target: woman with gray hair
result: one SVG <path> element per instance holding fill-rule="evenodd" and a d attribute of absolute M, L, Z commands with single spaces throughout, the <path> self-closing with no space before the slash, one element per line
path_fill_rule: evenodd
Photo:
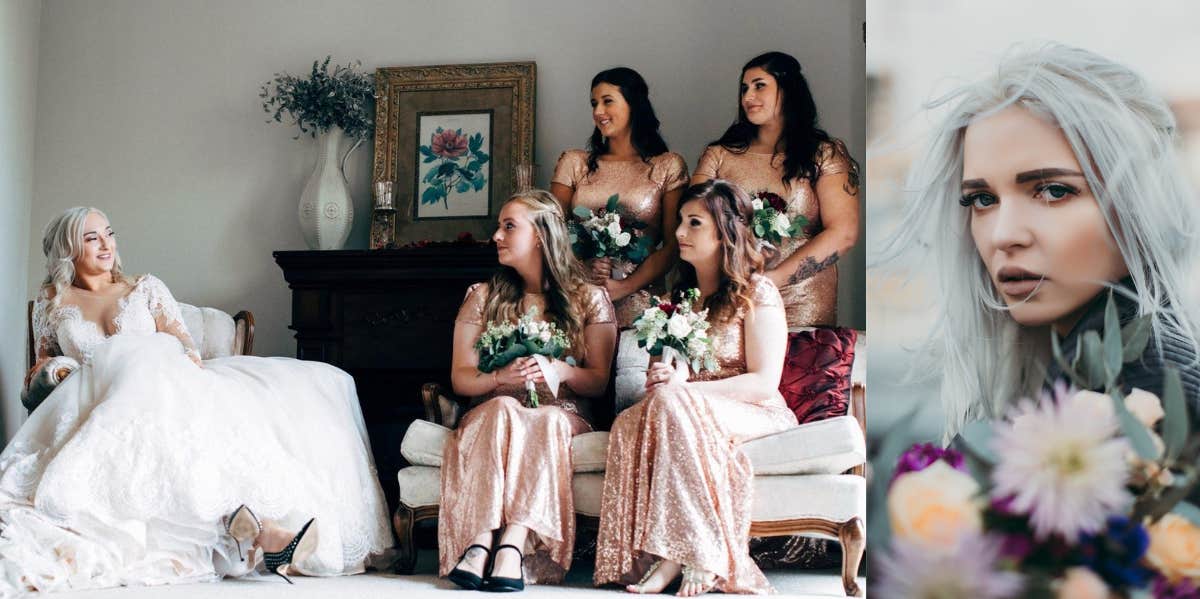
<path fill-rule="evenodd" d="M 170 290 L 152 274 L 131 278 L 124 275 L 113 229 L 104 213 L 94 208 L 70 208 L 50 222 L 43 237 L 48 273 L 34 304 L 35 374 L 55 357 L 69 357 L 80 364 L 32 413 L 0 457 L 0 596 L 31 590 L 49 591 L 121 585 L 191 582 L 247 573 L 260 560 L 275 574 L 339 575 L 361 572 L 367 559 L 392 544 L 386 515 L 352 378 L 330 365 L 286 359 L 238 356 L 202 361 Z"/>
<path fill-rule="evenodd" d="M 1110 288 L 1123 324 L 1138 315 L 1152 315 L 1152 340 L 1141 359 L 1125 365 L 1120 382 L 1127 392 L 1133 386 L 1161 395 L 1165 365 L 1178 369 L 1194 419 L 1200 395 L 1195 304 L 1187 294 L 1187 278 L 1196 265 L 1197 205 L 1174 151 L 1176 124 L 1168 107 L 1136 72 L 1090 52 L 1057 44 L 1008 56 L 991 76 L 932 102 L 931 108 L 949 107 L 924 157 L 916 162 L 907 184 L 911 197 L 905 217 L 882 254 L 893 257 L 909 247 L 927 246 L 938 276 L 939 323 L 924 356 L 942 363 L 941 397 L 946 412 L 945 438 L 953 437 L 968 421 L 1000 417 L 1018 398 L 1033 396 L 1063 374 L 1051 356 L 1051 330 L 1059 335 L 1068 361 L 1076 354 L 1084 332 L 1101 329 Z"/>

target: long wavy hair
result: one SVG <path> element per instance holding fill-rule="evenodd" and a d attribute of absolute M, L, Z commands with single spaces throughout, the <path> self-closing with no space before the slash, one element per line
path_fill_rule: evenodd
<path fill-rule="evenodd" d="M 761 68 L 774 77 L 781 97 L 780 113 L 783 123 L 782 133 L 774 149 L 775 155 L 783 154 L 783 179 L 785 184 L 804 178 L 815 180 L 820 176 L 820 161 L 824 145 L 836 143 L 827 132 L 820 127 L 817 108 L 812 94 L 799 62 L 789 54 L 773 51 L 756 56 L 743 66 L 738 83 L 738 116 L 721 137 L 707 145 L 720 146 L 734 153 L 745 153 L 758 135 L 759 126 L 749 121 L 741 102 L 741 85 L 745 72 L 753 68 Z M 846 155 L 851 164 L 849 189 L 857 189 L 858 164 L 847 151 Z"/>
<path fill-rule="evenodd" d="M 960 207 L 964 134 L 971 122 L 1017 105 L 1056 124 L 1067 139 L 1132 278 L 1138 314 L 1153 314 L 1153 333 L 1160 352 L 1164 338 L 1196 347 L 1196 309 L 1187 292 L 1187 279 L 1197 253 L 1197 200 L 1175 156 L 1176 121 L 1167 105 L 1135 71 L 1085 50 L 1054 44 L 1009 54 L 990 76 L 931 102 L 926 108 L 949 107 L 949 113 L 936 129 L 924 157 L 913 165 L 906 186 L 910 200 L 897 232 L 884 246 L 880 259 L 893 259 L 907 248 L 923 246 L 932 254 L 940 285 L 938 293 L 940 321 L 921 354 L 941 365 L 928 370 L 943 372 L 940 394 L 946 416 L 945 435 L 948 440 L 969 421 L 1000 417 L 1018 397 L 1036 396 L 1049 364 L 1049 327 L 1023 327 L 1013 320 L 995 289 L 970 234 L 969 213 Z"/>
<path fill-rule="evenodd" d="M 680 212 L 685 204 L 693 200 L 700 201 L 713 219 L 721 246 L 720 283 L 717 291 L 704 300 L 707 307 L 715 322 L 726 322 L 741 312 L 753 310 L 751 276 L 763 270 L 764 260 L 749 224 L 753 218 L 753 209 L 749 195 L 734 183 L 720 179 L 713 179 L 688 187 L 679 202 Z M 677 301 L 683 292 L 698 285 L 695 268 L 681 259 L 676 265 L 670 277 L 673 295 Z"/>
<path fill-rule="evenodd" d="M 485 321 L 506 322 L 516 321 L 521 315 L 520 306 L 525 291 L 542 292 L 545 296 L 545 318 L 564 331 L 571 343 L 569 354 L 583 357 L 587 351 L 583 342 L 584 312 L 590 300 L 590 288 L 584 268 L 574 254 L 562 208 L 555 198 L 547 191 L 534 189 L 512 195 L 506 203 L 516 202 L 527 208 L 529 218 L 541 242 L 544 289 L 540 290 L 526 290 L 522 278 L 514 268 L 502 264 L 490 279 L 488 296 L 483 310 Z"/>
<path fill-rule="evenodd" d="M 648 86 L 643 77 L 636 71 L 627 67 L 618 67 L 601 71 L 592 78 L 590 90 L 602 83 L 606 83 L 616 86 L 630 107 L 630 129 L 631 143 L 643 162 L 649 162 L 650 158 L 668 152 L 668 147 L 660 132 L 660 124 L 649 98 Z M 609 151 L 609 142 L 601 133 L 598 127 L 594 127 L 588 142 L 587 174 L 594 173 L 598 167 L 598 158 Z"/>
<path fill-rule="evenodd" d="M 41 284 L 44 291 L 53 290 L 52 305 L 57 305 L 64 290 L 71 286 L 76 275 L 75 263 L 83 254 L 85 221 L 89 214 L 96 213 L 108 220 L 103 211 L 93 207 L 71 207 L 52 219 L 43 230 L 42 250 L 46 260 L 46 276 Z M 123 272 L 122 262 L 118 251 L 113 249 L 113 266 L 111 273 L 113 282 L 128 281 Z"/>

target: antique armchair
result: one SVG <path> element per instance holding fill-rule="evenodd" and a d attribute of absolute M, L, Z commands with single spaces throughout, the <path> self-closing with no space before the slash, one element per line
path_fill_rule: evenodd
<path fill-rule="evenodd" d="M 751 537 L 803 535 L 839 541 L 843 548 L 842 577 L 846 595 L 861 596 L 862 590 L 855 581 L 865 547 L 866 482 L 863 474 L 866 457 L 865 430 L 865 334 L 860 333 L 856 345 L 849 415 L 808 423 L 789 430 L 751 441 L 741 446 L 754 465 L 756 475 Z M 411 574 L 417 558 L 412 533 L 416 523 L 438 517 L 440 497 L 440 469 L 445 441 L 465 408 L 464 401 L 452 395 L 440 385 L 432 382 L 421 389 L 426 419 L 413 422 L 401 443 L 401 453 L 410 465 L 397 473 L 401 501 L 392 520 L 399 540 L 396 571 Z M 572 441 L 573 478 L 572 483 L 578 530 L 598 528 L 609 432 L 598 431 L 576 436 Z M 621 407 L 633 403 L 642 388 L 648 356 L 638 349 L 630 331 L 624 332 L 619 343 L 616 361 L 616 406 Z"/>
<path fill-rule="evenodd" d="M 197 307 L 189 304 L 179 303 L 185 326 L 192 337 L 203 359 L 209 359 L 234 355 L 248 355 L 252 352 L 254 333 L 254 319 L 251 312 L 243 310 L 232 317 L 220 310 L 208 307 Z M 24 405 L 30 412 L 63 380 L 79 365 L 74 359 L 62 357 L 57 359 L 37 374 L 23 394 L 22 399 Z M 27 303 L 27 369 L 32 369 L 36 359 L 35 339 L 32 324 L 33 301 Z"/>

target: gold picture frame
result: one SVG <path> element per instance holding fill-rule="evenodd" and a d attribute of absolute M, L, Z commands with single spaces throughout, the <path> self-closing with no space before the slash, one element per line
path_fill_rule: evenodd
<path fill-rule="evenodd" d="M 371 227 L 371 249 L 395 247 L 418 241 L 452 241 L 465 232 L 482 241 L 491 235 L 500 206 L 514 192 L 516 166 L 533 163 L 536 74 L 536 62 L 515 62 L 380 68 L 376 71 L 376 130 L 373 183 L 392 182 L 394 210 L 376 210 Z"/>

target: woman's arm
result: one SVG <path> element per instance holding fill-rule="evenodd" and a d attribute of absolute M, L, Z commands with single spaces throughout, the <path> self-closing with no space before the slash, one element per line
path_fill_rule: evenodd
<path fill-rule="evenodd" d="M 473 397 L 486 395 L 502 385 L 514 385 L 523 384 L 528 377 L 521 373 L 533 360 L 529 358 L 518 358 L 508 365 L 490 373 L 481 372 L 478 368 L 478 354 L 474 347 L 475 342 L 483 330 L 482 325 L 456 320 L 454 328 L 451 373 L 451 385 L 454 392 L 461 397 Z"/>
<path fill-rule="evenodd" d="M 832 266 L 856 244 L 858 237 L 860 216 L 857 187 L 851 185 L 849 171 L 819 177 L 815 188 L 823 229 L 773 269 L 764 273 L 779 287 L 796 284 Z"/>
<path fill-rule="evenodd" d="M 617 334 L 616 322 L 588 324 L 584 330 L 584 337 L 587 354 L 583 364 L 576 366 L 571 366 L 562 361 L 555 361 L 564 384 L 581 396 L 595 398 L 603 395 L 608 385 Z"/>

